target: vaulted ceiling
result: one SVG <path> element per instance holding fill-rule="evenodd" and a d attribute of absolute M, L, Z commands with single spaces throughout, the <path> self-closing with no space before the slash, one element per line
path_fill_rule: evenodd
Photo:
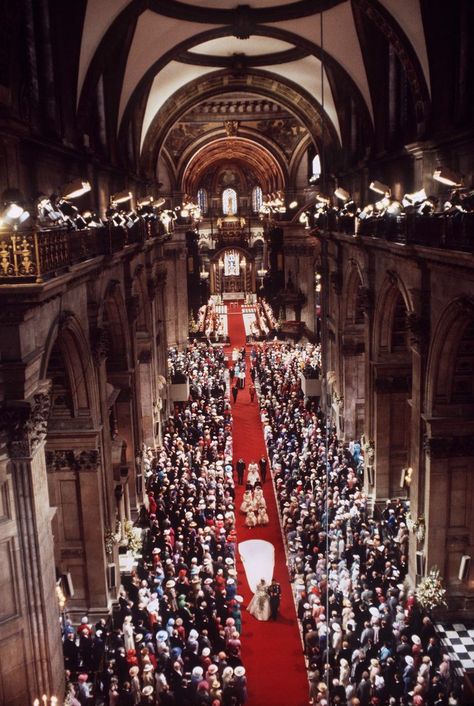
<path fill-rule="evenodd" d="M 225 94 L 238 94 L 242 103 L 255 97 L 272 102 L 305 131 L 318 150 L 325 144 L 333 156 L 351 149 L 357 159 L 371 140 L 377 124 L 387 116 L 377 105 L 382 63 L 388 81 L 388 53 L 393 54 L 409 88 L 409 97 L 415 125 L 413 137 L 422 136 L 429 111 L 430 79 L 420 0 L 250 0 L 245 6 L 229 0 L 88 0 L 84 18 L 77 81 L 77 108 L 86 128 L 99 88 L 111 107 L 106 124 L 137 169 L 150 176 L 156 176 L 160 154 L 169 153 L 170 138 L 177 125 L 206 101 L 215 101 Z M 269 152 L 268 140 L 247 124 L 245 141 L 254 140 L 263 154 Z M 212 131 L 210 124 L 206 141 L 224 140 L 224 133 Z M 230 100 L 221 120 L 234 120 Z M 196 137 L 202 160 L 203 130 Z M 173 166 L 182 179 L 187 165 Z M 192 159 L 192 142 L 185 146 Z"/>

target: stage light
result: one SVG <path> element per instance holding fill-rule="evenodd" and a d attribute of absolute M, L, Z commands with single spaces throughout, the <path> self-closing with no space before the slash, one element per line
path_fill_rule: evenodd
<path fill-rule="evenodd" d="M 351 196 L 350 193 L 341 187 L 338 187 L 334 192 L 334 196 L 339 199 L 345 202 L 350 200 Z"/>
<path fill-rule="evenodd" d="M 459 187 L 462 185 L 462 181 L 461 177 L 452 170 L 444 167 L 435 170 L 433 174 L 433 179 L 439 182 L 452 187 Z"/>
<path fill-rule="evenodd" d="M 132 195 L 131 191 L 124 190 L 124 191 L 119 192 L 111 196 L 111 203 L 114 204 L 118 204 L 127 202 L 127 201 L 131 200 L 132 196 Z"/>
<path fill-rule="evenodd" d="M 78 213 L 78 209 L 74 205 L 63 199 L 62 199 L 57 203 L 57 208 L 63 217 L 70 218 L 75 218 Z"/>
<path fill-rule="evenodd" d="M 289 208 L 292 209 L 296 208 L 298 206 L 298 202 L 295 200 L 294 200 L 289 204 Z"/>
<path fill-rule="evenodd" d="M 154 199 L 153 195 L 140 198 L 137 202 L 137 207 L 142 207 L 153 204 Z"/>
<path fill-rule="evenodd" d="M 329 197 L 325 196 L 321 194 L 317 194 L 316 197 L 317 201 L 318 201 L 322 204 L 329 205 L 330 201 Z"/>
<path fill-rule="evenodd" d="M 24 211 L 23 207 L 16 203 L 10 203 L 7 207 L 4 213 L 4 218 L 8 220 L 15 220 L 19 219 L 22 215 Z"/>
<path fill-rule="evenodd" d="M 391 202 L 387 195 L 384 198 L 377 202 L 376 202 L 375 206 L 378 211 L 381 211 L 388 208 L 390 206 Z"/>
<path fill-rule="evenodd" d="M 403 210 L 403 207 L 401 203 L 397 201 L 392 201 L 387 208 L 387 213 L 388 213 L 393 216 L 400 216 Z"/>
<path fill-rule="evenodd" d="M 391 191 L 390 187 L 377 180 L 375 180 L 370 183 L 370 189 L 375 192 L 381 194 L 385 196 L 389 196 L 391 195 Z"/>
<path fill-rule="evenodd" d="M 408 206 L 417 204 L 426 200 L 427 196 L 424 188 L 423 188 L 415 192 L 405 194 L 402 200 L 403 206 Z"/>
<path fill-rule="evenodd" d="M 79 178 L 72 181 L 61 187 L 60 191 L 62 199 L 68 200 L 77 198 L 90 191 L 91 187 L 90 183 Z"/>

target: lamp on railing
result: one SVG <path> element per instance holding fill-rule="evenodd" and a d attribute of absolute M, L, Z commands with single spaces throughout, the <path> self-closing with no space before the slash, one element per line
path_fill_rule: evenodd
<path fill-rule="evenodd" d="M 451 169 L 444 167 L 439 167 L 434 171 L 433 175 L 433 179 L 443 184 L 448 186 L 457 188 L 462 186 L 462 177 Z"/>
<path fill-rule="evenodd" d="M 206 281 L 209 277 L 209 272 L 204 269 L 204 266 L 203 268 L 199 274 L 201 281 Z"/>
<path fill-rule="evenodd" d="M 83 179 L 79 178 L 71 181 L 66 184 L 60 188 L 59 192 L 62 199 L 69 200 L 78 198 L 91 190 L 91 186 L 89 181 L 81 180 Z"/>
<path fill-rule="evenodd" d="M 336 198 L 345 202 L 350 201 L 351 197 L 350 193 L 341 187 L 337 187 L 334 192 L 334 195 Z"/>
<path fill-rule="evenodd" d="M 369 188 L 376 193 L 389 197 L 391 196 L 391 190 L 389 186 L 377 180 L 373 180 L 370 184 Z"/>
<path fill-rule="evenodd" d="M 111 196 L 110 201 L 112 207 L 113 207 L 131 200 L 132 198 L 132 194 L 130 190 L 125 190 L 115 194 Z"/>
<path fill-rule="evenodd" d="M 21 193 L 16 189 L 6 189 L 2 195 L 3 209 L 0 216 L 0 226 L 9 226 L 16 230 L 21 225 L 27 221 L 30 216 L 29 212 L 25 210 L 22 204 L 23 201 Z"/>

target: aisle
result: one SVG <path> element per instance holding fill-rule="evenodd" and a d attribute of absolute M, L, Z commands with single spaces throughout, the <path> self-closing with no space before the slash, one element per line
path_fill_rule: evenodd
<path fill-rule="evenodd" d="M 247 528 L 244 522 L 245 516 L 239 513 L 244 487 L 236 485 L 236 524 L 239 543 L 248 539 L 263 539 L 272 543 L 275 548 L 275 567 L 274 574 L 282 587 L 282 597 L 278 621 L 259 622 L 243 609 L 242 648 L 243 661 L 246 667 L 249 687 L 249 699 L 246 706 L 304 706 L 308 703 L 308 687 L 307 676 L 284 551 L 272 482 L 268 471 L 266 481 L 263 486 L 270 522 L 267 527 Z M 239 391 L 236 404 L 232 404 L 233 422 L 233 451 L 234 465 L 241 456 L 247 464 L 253 460 L 258 461 L 265 449 L 257 399 L 251 404 L 248 389 L 250 378 L 249 347 L 247 350 L 247 376 L 245 389 Z M 226 351 L 230 361 L 232 348 L 241 348 L 246 342 L 241 308 L 232 306 L 228 308 L 228 319 L 230 346 Z M 248 604 L 252 596 L 246 580 L 245 572 L 239 557 L 237 564 L 239 585 L 238 592 L 244 596 L 244 607 Z"/>

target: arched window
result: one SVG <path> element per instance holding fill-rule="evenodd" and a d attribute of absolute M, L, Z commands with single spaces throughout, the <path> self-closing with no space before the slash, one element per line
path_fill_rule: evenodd
<path fill-rule="evenodd" d="M 203 215 L 207 213 L 208 211 L 208 197 L 207 192 L 204 188 L 200 188 L 198 191 L 197 196 L 198 203 L 200 210 Z"/>
<path fill-rule="evenodd" d="M 321 172 L 321 166 L 320 157 L 317 153 L 312 162 L 312 177 L 316 178 L 320 176 Z"/>
<path fill-rule="evenodd" d="M 260 186 L 255 186 L 252 192 L 252 209 L 254 213 L 258 213 L 263 203 L 263 195 L 262 190 Z"/>
<path fill-rule="evenodd" d="M 235 190 L 231 188 L 228 188 L 223 191 L 222 196 L 222 209 L 224 215 L 237 215 L 237 194 Z"/>

